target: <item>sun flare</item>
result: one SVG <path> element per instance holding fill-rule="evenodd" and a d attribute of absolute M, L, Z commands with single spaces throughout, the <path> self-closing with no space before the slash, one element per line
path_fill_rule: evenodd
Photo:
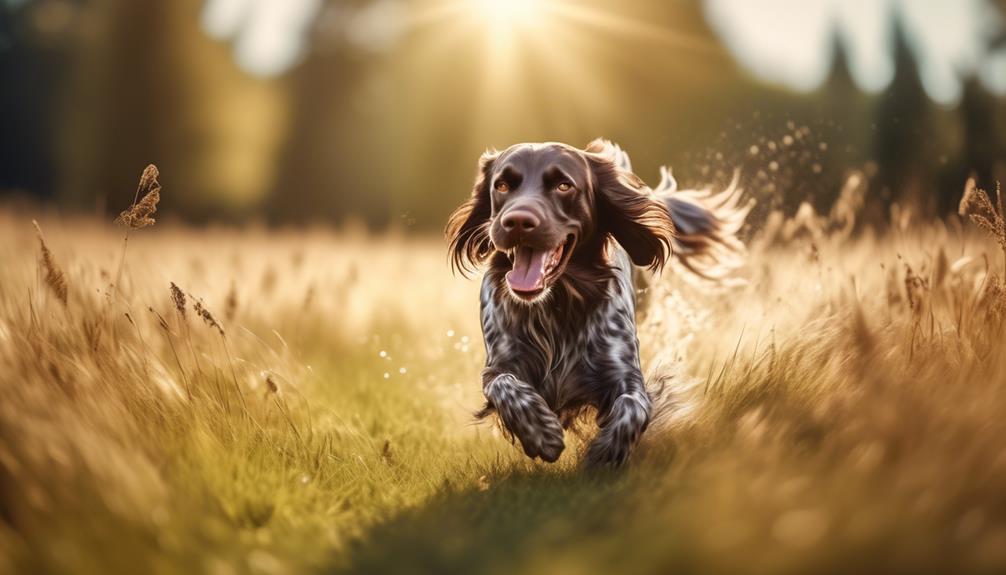
<path fill-rule="evenodd" d="M 624 79 L 635 64 L 624 61 L 625 46 L 636 43 L 648 43 L 663 61 L 701 54 L 703 48 L 688 30 L 661 25 L 643 13 L 614 4 L 603 6 L 571 0 L 419 0 L 412 20 L 417 41 L 411 53 L 414 70 L 443 70 L 443 79 L 428 84 L 439 88 L 421 96 L 435 102 L 443 98 L 442 87 L 456 80 L 464 63 L 477 62 L 474 81 L 464 87 L 470 107 L 468 122 L 473 146 L 524 138 L 548 139 L 548 134 L 571 133 L 593 134 L 603 122 L 617 123 L 615 106 L 628 86 Z M 436 132 L 438 126 L 423 126 L 417 133 Z M 438 64 L 446 59 L 458 64 L 444 67 Z"/>
<path fill-rule="evenodd" d="M 511 29 L 536 24 L 544 15 L 544 0 L 470 0 L 477 15 L 489 25 Z"/>

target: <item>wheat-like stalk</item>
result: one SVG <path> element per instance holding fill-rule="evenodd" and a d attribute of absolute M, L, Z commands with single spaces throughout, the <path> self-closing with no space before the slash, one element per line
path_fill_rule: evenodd
<path fill-rule="evenodd" d="M 993 276 L 990 281 L 986 289 L 985 298 L 989 305 L 990 312 L 993 318 L 1001 318 L 1006 317 L 1006 282 L 997 276 Z"/>
<path fill-rule="evenodd" d="M 205 307 L 200 299 L 193 297 L 189 294 L 193 302 L 193 308 L 198 316 L 210 327 L 214 329 L 219 333 L 224 351 L 230 367 L 231 379 L 234 387 L 235 393 L 240 400 L 244 415 L 253 421 L 257 425 L 249 411 L 248 406 L 241 388 L 238 382 L 233 359 L 224 328 L 216 319 L 210 311 Z"/>
<path fill-rule="evenodd" d="M 65 307 L 68 303 L 68 286 L 67 281 L 63 272 L 56 263 L 52 253 L 45 241 L 41 228 L 36 220 L 31 220 L 35 228 L 41 251 L 41 264 L 45 272 L 45 276 L 44 280 L 55 296 Z"/>
<path fill-rule="evenodd" d="M 279 411 L 289 426 L 299 442 L 303 443 L 303 438 L 292 417 L 290 409 L 285 400 L 279 394 L 279 387 L 270 371 L 263 372 L 267 389 L 267 393 L 273 400 Z"/>
<path fill-rule="evenodd" d="M 168 343 L 180 373 L 187 396 L 191 401 L 192 393 L 187 376 L 175 346 L 170 328 L 164 317 L 151 306 L 148 306 L 148 310 L 157 318 L 160 327 Z M 172 287 L 177 287 L 173 282 Z"/>
<path fill-rule="evenodd" d="M 189 351 L 198 374 L 202 374 L 201 363 L 193 345 L 190 329 L 187 319 L 187 309 L 188 299 L 186 294 L 175 282 L 170 282 L 169 290 L 172 303 L 175 309 L 181 334 Z"/>
<path fill-rule="evenodd" d="M 186 318 L 186 305 L 187 305 L 185 293 L 172 281 L 170 284 L 170 290 L 171 298 L 177 314 L 183 322 Z"/>
<path fill-rule="evenodd" d="M 221 336 L 225 336 L 225 332 L 222 326 L 215 318 L 209 310 L 203 305 L 202 301 L 196 298 L 194 298 L 193 308 L 195 312 L 208 326 L 217 330 Z"/>
<path fill-rule="evenodd" d="M 122 211 L 116 219 L 116 223 L 121 223 L 131 230 L 140 229 L 154 224 L 155 220 L 152 216 L 156 211 L 160 198 L 160 191 L 161 187 L 158 181 L 159 172 L 155 165 L 149 164 L 141 176 L 133 203 L 129 209 Z"/>
<path fill-rule="evenodd" d="M 964 193 L 959 206 L 959 212 L 961 216 L 967 215 L 979 227 L 992 237 L 1000 246 L 1003 252 L 1004 264 L 1006 264 L 1006 214 L 1000 184 L 996 184 L 996 201 L 994 206 L 989 194 L 985 191 L 977 188 L 974 178 L 969 178 L 965 186 Z M 993 317 L 1002 317 L 1006 312 L 1006 281 L 1000 279 L 997 274 L 992 274 L 986 287 L 984 299 L 989 303 L 989 308 Z"/>
<path fill-rule="evenodd" d="M 1006 259 L 1006 222 L 1000 184 L 996 184 L 996 202 L 994 206 L 989 194 L 985 191 L 977 188 L 974 178 L 968 179 L 959 207 L 959 214 L 963 216 L 967 215 L 979 227 L 995 239 L 1002 249 Z"/>
<path fill-rule="evenodd" d="M 926 281 L 921 276 L 917 275 L 913 269 L 907 261 L 902 261 L 906 269 L 904 283 L 909 306 L 917 317 L 922 313 L 925 300 L 925 296 L 928 290 L 928 286 Z"/>
<path fill-rule="evenodd" d="M 130 231 L 153 225 L 156 221 L 151 217 L 155 212 L 160 199 L 160 185 L 158 181 L 159 172 L 155 165 L 151 164 L 146 167 L 141 176 L 133 202 L 129 209 L 125 210 L 115 219 L 116 223 L 123 224 L 126 228 L 123 238 L 121 254 L 114 285 L 114 293 L 120 293 L 120 286 L 125 265 L 129 235 Z"/>
<path fill-rule="evenodd" d="M 278 386 L 273 378 L 271 373 L 267 372 L 265 374 L 265 381 L 267 388 L 269 392 L 275 394 L 279 392 Z"/>

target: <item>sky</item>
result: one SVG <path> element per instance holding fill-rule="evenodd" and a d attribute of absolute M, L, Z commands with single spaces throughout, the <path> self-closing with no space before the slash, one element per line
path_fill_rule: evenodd
<path fill-rule="evenodd" d="M 858 84 L 867 91 L 879 91 L 887 85 L 893 74 L 889 45 L 891 33 L 890 14 L 901 12 L 908 37 L 919 58 L 923 82 L 930 96 L 943 103 L 952 103 L 960 97 L 960 74 L 977 71 L 987 85 L 999 93 L 1006 93 L 1006 54 L 1002 54 L 992 62 L 979 63 L 986 26 L 995 24 L 984 0 L 757 0 L 707 0 L 707 12 L 713 25 L 736 59 L 761 79 L 801 90 L 811 90 L 819 86 L 829 72 L 832 35 L 837 31 L 846 42 L 849 54 L 851 71 Z"/>
<path fill-rule="evenodd" d="M 862 89 L 874 92 L 884 89 L 894 73 L 889 49 L 891 32 L 890 17 L 895 11 L 902 13 L 908 38 L 920 59 L 923 82 L 932 99 L 951 105 L 960 97 L 960 75 L 976 71 L 991 90 L 1006 95 L 1006 51 L 993 58 L 983 58 L 983 39 L 994 22 L 984 0 L 705 0 L 707 13 L 713 27 L 735 58 L 757 78 L 802 92 L 818 88 L 829 72 L 832 37 L 836 30 L 847 43 L 852 74 Z M 270 76 L 281 74 L 296 64 L 306 51 L 305 32 L 321 8 L 322 0 L 208 0 L 203 15 L 203 27 L 215 38 L 233 41 L 238 64 L 255 75 Z M 394 43 L 405 15 L 404 0 L 377 0 L 357 11 L 345 11 L 347 39 L 365 49 L 386 49 Z M 513 0 L 466 0 L 478 5 Z M 523 6 L 550 0 L 522 0 Z"/>
<path fill-rule="evenodd" d="M 202 17 L 203 28 L 214 38 L 234 41 L 235 59 L 243 69 L 260 76 L 273 76 L 283 73 L 297 62 L 305 50 L 305 33 L 321 6 L 321 0 L 207 0 Z"/>

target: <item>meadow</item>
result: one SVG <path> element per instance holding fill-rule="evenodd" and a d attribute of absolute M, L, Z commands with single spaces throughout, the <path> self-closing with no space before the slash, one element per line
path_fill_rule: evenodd
<path fill-rule="evenodd" d="M 750 225 L 748 264 L 737 282 L 711 287 L 672 267 L 646 292 L 639 333 L 645 366 L 663 407 L 625 470 L 587 473 L 576 464 L 591 426 L 567 435 L 568 448 L 556 465 L 530 462 L 491 425 L 472 422 L 481 401 L 479 374 L 483 352 L 477 321 L 477 281 L 451 276 L 442 238 L 346 229 L 191 228 L 168 221 L 129 230 L 104 219 L 10 208 L 0 212 L 0 569 L 12 573 L 369 573 L 850 572 L 1002 572 L 1006 567 L 1006 363 L 1004 345 L 1006 232 L 991 203 L 970 189 L 966 208 L 986 229 L 967 216 L 927 221 L 896 207 L 882 230 L 858 223 L 866 190 L 853 179 L 834 210 L 821 216 L 804 206 L 791 218 L 773 212 Z"/>

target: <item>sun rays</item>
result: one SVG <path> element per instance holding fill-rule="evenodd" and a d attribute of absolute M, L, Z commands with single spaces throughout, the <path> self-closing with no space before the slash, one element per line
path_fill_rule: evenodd
<path fill-rule="evenodd" d="M 415 9 L 410 20 L 415 42 L 410 46 L 412 67 L 444 78 L 421 98 L 444 98 L 444 86 L 453 86 L 474 100 L 467 123 L 476 144 L 505 144 L 499 139 L 533 138 L 551 134 L 591 132 L 598 119 L 615 117 L 620 94 L 620 63 L 611 49 L 623 43 L 641 42 L 653 45 L 655 58 L 678 58 L 705 50 L 706 46 L 694 35 L 649 21 L 638 15 L 566 0 L 451 0 L 444 2 L 430 2 Z M 465 76 L 467 66 L 475 68 L 470 85 L 458 86 L 458 79 Z M 644 63 L 635 63 L 632 67 L 638 69 Z"/>

